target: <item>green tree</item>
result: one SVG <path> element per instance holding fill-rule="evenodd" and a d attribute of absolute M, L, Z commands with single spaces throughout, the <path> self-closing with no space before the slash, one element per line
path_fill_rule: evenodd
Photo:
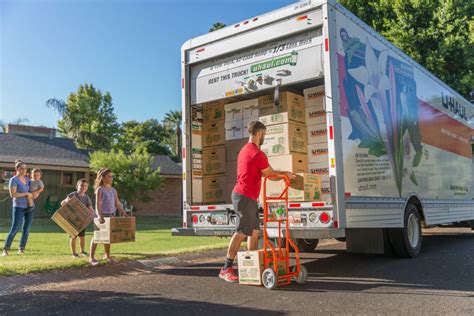
<path fill-rule="evenodd" d="M 114 112 L 111 95 L 107 92 L 103 93 L 91 84 L 79 85 L 78 91 L 70 94 L 66 102 L 58 99 L 50 99 L 46 101 L 46 105 L 59 113 L 60 118 L 57 124 L 59 133 L 66 137 L 74 139 L 76 144 L 80 148 L 103 150 L 109 150 L 112 146 L 114 140 L 119 130 L 119 126 L 117 122 L 117 118 Z"/>
<path fill-rule="evenodd" d="M 225 26 L 227 25 L 222 22 L 217 22 L 212 25 L 212 26 L 209 30 L 209 32 L 212 32 L 222 28 L 227 27 Z"/>
<path fill-rule="evenodd" d="M 170 143 L 174 143 L 175 155 L 177 160 L 180 161 L 181 159 L 181 140 L 182 132 L 181 128 L 182 120 L 182 114 L 181 110 L 177 111 L 173 111 L 167 112 L 163 121 L 166 127 L 168 128 L 171 139 L 175 139 Z"/>
<path fill-rule="evenodd" d="M 133 120 L 121 123 L 119 135 L 117 141 L 114 145 L 114 149 L 121 150 L 126 153 L 130 153 L 137 149 L 142 150 L 146 150 L 149 154 L 154 155 L 160 154 L 163 155 L 169 155 L 172 153 L 166 144 L 166 140 L 168 136 L 168 130 L 155 119 L 150 119 L 143 122 L 138 122 Z"/>
<path fill-rule="evenodd" d="M 339 0 L 340 3 L 350 10 L 415 60 L 466 97 L 474 86 L 474 28 L 474 2 L 461 0 Z"/>
<path fill-rule="evenodd" d="M 95 172 L 104 167 L 109 168 L 114 174 L 114 186 L 117 190 L 120 196 L 128 202 L 138 201 L 136 200 L 148 201 L 150 198 L 150 193 L 154 190 L 162 187 L 162 179 L 159 169 L 155 170 L 151 168 L 153 157 L 145 151 L 141 151 L 137 150 L 130 154 L 126 154 L 122 151 L 113 151 L 108 152 L 104 151 L 97 151 L 91 154 L 90 159 L 90 168 Z"/>

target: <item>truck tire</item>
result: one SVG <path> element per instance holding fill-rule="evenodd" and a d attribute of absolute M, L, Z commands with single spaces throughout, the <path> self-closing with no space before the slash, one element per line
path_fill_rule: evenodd
<path fill-rule="evenodd" d="M 389 230 L 390 240 L 396 255 L 403 258 L 413 258 L 418 256 L 421 250 L 422 236 L 421 224 L 419 212 L 416 206 L 412 204 L 408 204 L 405 211 L 404 218 L 404 228 L 394 228 Z"/>
<path fill-rule="evenodd" d="M 319 239 L 296 239 L 295 242 L 300 252 L 312 252 L 316 249 L 317 245 L 318 245 Z"/>

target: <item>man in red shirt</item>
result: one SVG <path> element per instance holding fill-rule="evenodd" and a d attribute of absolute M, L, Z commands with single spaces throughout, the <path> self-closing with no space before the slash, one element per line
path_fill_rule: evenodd
<path fill-rule="evenodd" d="M 273 170 L 269 164 L 267 156 L 259 149 L 264 141 L 266 130 L 265 124 L 257 121 L 249 123 L 248 130 L 250 135 L 249 141 L 241 150 L 238 156 L 237 165 L 237 183 L 234 188 L 232 194 L 232 200 L 235 212 L 238 215 L 236 221 L 236 231 L 233 236 L 228 247 L 227 256 L 224 266 L 220 271 L 219 277 L 228 282 L 238 282 L 238 277 L 233 267 L 233 263 L 242 242 L 246 237 L 248 250 L 256 250 L 258 246 L 259 224 L 259 214 L 257 202 L 260 193 L 262 176 L 280 175 L 284 174 L 292 178 L 296 176 L 290 172 L 282 172 Z"/>

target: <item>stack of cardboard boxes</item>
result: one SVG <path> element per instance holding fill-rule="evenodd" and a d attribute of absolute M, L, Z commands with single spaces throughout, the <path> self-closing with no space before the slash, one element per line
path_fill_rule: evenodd
<path fill-rule="evenodd" d="M 192 122 L 193 126 L 196 125 L 196 133 L 193 127 L 193 154 L 193 180 L 192 184 L 193 192 L 193 203 L 216 203 L 225 201 L 225 184 L 226 180 L 225 173 L 225 135 L 224 104 L 220 101 L 205 103 L 202 107 L 202 128 L 199 135 L 198 122 Z M 199 149 L 199 137 L 202 147 Z"/>
<path fill-rule="evenodd" d="M 231 204 L 231 194 L 237 180 L 237 158 L 238 154 L 249 138 L 247 127 L 250 122 L 258 120 L 258 99 L 252 99 L 243 101 L 231 103 L 225 105 L 225 127 L 226 149 L 226 174 L 227 178 L 226 189 L 226 202 Z"/>
<path fill-rule="evenodd" d="M 288 192 L 290 201 L 320 200 L 320 180 L 318 176 L 308 173 L 307 138 L 307 130 L 305 124 L 305 105 L 303 96 L 289 92 L 284 92 L 280 94 L 280 103 L 277 108 L 274 103 L 273 95 L 264 96 L 259 99 L 259 121 L 265 124 L 267 128 L 265 140 L 261 149 L 269 158 L 270 165 L 276 170 L 297 173 L 297 178 L 292 181 Z M 282 192 L 284 188 L 284 181 L 269 181 L 267 184 L 267 196 L 279 196 Z M 263 186 L 260 199 L 263 200 Z"/>
<path fill-rule="evenodd" d="M 304 90 L 306 120 L 308 136 L 308 165 L 310 173 L 319 175 L 321 179 L 321 189 L 322 199 L 325 200 L 329 198 L 330 191 L 329 178 L 328 145 L 328 135 L 325 102 L 325 98 L 324 85 L 310 88 Z"/>

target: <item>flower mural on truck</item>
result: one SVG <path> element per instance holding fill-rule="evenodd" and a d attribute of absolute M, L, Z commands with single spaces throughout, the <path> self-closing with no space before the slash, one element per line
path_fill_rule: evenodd
<path fill-rule="evenodd" d="M 368 38 L 363 44 L 358 38 L 351 38 L 345 29 L 341 29 L 340 33 L 345 55 L 338 60 L 345 64 L 339 66 L 342 70 L 345 99 L 347 99 L 346 110 L 352 129 L 349 139 L 354 140 L 360 140 L 359 148 L 368 148 L 368 154 L 376 157 L 387 156 L 391 166 L 395 183 L 401 197 L 404 178 L 409 180 L 418 186 L 415 169 L 419 164 L 422 156 L 422 149 L 417 111 L 416 85 L 413 75 L 412 67 L 390 56 L 388 50 L 376 51 Z"/>

